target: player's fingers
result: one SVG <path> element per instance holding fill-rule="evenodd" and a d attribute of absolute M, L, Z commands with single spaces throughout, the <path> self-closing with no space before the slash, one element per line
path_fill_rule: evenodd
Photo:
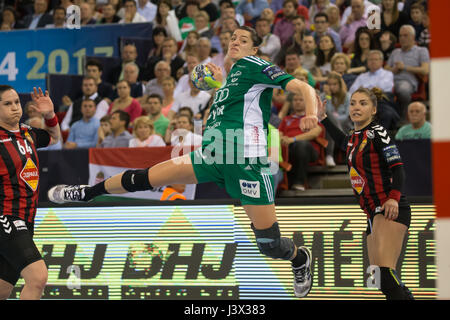
<path fill-rule="evenodd" d="M 43 92 L 41 88 L 39 86 L 39 96 L 43 96 Z"/>

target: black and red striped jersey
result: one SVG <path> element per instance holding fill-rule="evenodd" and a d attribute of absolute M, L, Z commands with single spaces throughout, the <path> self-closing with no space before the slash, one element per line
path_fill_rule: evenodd
<path fill-rule="evenodd" d="M 0 215 L 12 215 L 29 222 L 34 223 L 38 198 L 39 180 L 39 161 L 36 149 L 42 147 L 48 146 L 50 142 L 50 134 L 44 130 L 30 127 L 21 123 L 19 131 L 8 131 L 0 126 Z"/>
<path fill-rule="evenodd" d="M 390 197 L 399 201 L 401 195 L 400 191 L 392 189 L 392 168 L 403 164 L 401 158 L 400 154 L 393 140 L 382 126 L 372 123 L 361 130 L 352 132 L 351 136 L 348 136 L 346 152 L 347 160 L 351 182 L 354 193 L 359 199 L 360 207 L 368 214 L 373 214 L 381 209 L 381 207 Z"/>

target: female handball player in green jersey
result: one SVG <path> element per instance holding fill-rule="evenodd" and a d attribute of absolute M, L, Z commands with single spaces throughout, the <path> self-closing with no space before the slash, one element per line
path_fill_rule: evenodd
<path fill-rule="evenodd" d="M 237 28 L 232 36 L 227 54 L 233 64 L 224 82 L 220 68 L 212 64 L 208 64 L 216 80 L 223 84 L 216 92 L 203 135 L 202 147 L 188 154 L 165 161 L 150 168 L 138 170 L 128 170 L 93 186 L 78 186 L 56 185 L 48 191 L 49 199 L 56 203 L 80 201 L 88 201 L 101 194 L 116 194 L 147 190 L 175 183 L 194 184 L 213 181 L 227 190 L 231 197 L 239 199 L 252 223 L 251 225 L 256 237 L 256 242 L 261 253 L 272 258 L 287 260 L 291 260 L 294 276 L 294 292 L 297 297 L 305 297 L 310 291 L 312 284 L 311 264 L 312 260 L 310 252 L 306 247 L 295 247 L 292 239 L 281 237 L 274 204 L 273 180 L 267 158 L 267 128 L 271 110 L 271 103 L 273 88 L 280 88 L 303 96 L 306 102 L 306 115 L 301 122 L 302 131 L 306 131 L 315 127 L 318 121 L 316 115 L 318 102 L 314 89 L 307 84 L 298 80 L 286 73 L 277 66 L 255 56 L 261 41 L 254 29 L 245 26 Z"/>

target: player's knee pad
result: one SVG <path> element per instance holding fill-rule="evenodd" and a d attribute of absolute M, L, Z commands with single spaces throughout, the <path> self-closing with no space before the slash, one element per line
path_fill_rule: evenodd
<path fill-rule="evenodd" d="M 253 223 L 251 226 L 255 234 L 258 247 L 261 253 L 269 257 L 277 259 L 290 260 L 294 254 L 295 246 L 292 240 L 288 238 L 281 237 L 279 226 L 276 221 L 270 228 L 262 230 L 258 230 L 254 228 Z"/>
<path fill-rule="evenodd" d="M 387 300 L 412 300 L 414 299 L 409 289 L 402 283 L 400 279 L 397 275 L 395 270 L 387 267 L 380 267 L 381 290 L 385 295 Z"/>
<path fill-rule="evenodd" d="M 124 172 L 121 179 L 122 187 L 126 190 L 130 192 L 141 191 L 151 190 L 152 188 L 148 178 L 148 172 L 149 168 L 145 169 L 133 170 L 128 170 Z"/>

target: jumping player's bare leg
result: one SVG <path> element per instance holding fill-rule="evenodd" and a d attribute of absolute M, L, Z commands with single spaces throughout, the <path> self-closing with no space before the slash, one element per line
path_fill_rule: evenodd
<path fill-rule="evenodd" d="M 1 279 L 0 280 L 0 300 L 5 300 L 9 298 L 14 287 L 13 286 L 13 285 L 8 282 Z"/>
<path fill-rule="evenodd" d="M 21 300 L 36 300 L 40 299 L 44 290 L 48 277 L 48 272 L 44 260 L 40 260 L 30 264 L 22 270 L 21 275 L 25 279 L 25 284 L 22 290 L 20 297 Z"/>

